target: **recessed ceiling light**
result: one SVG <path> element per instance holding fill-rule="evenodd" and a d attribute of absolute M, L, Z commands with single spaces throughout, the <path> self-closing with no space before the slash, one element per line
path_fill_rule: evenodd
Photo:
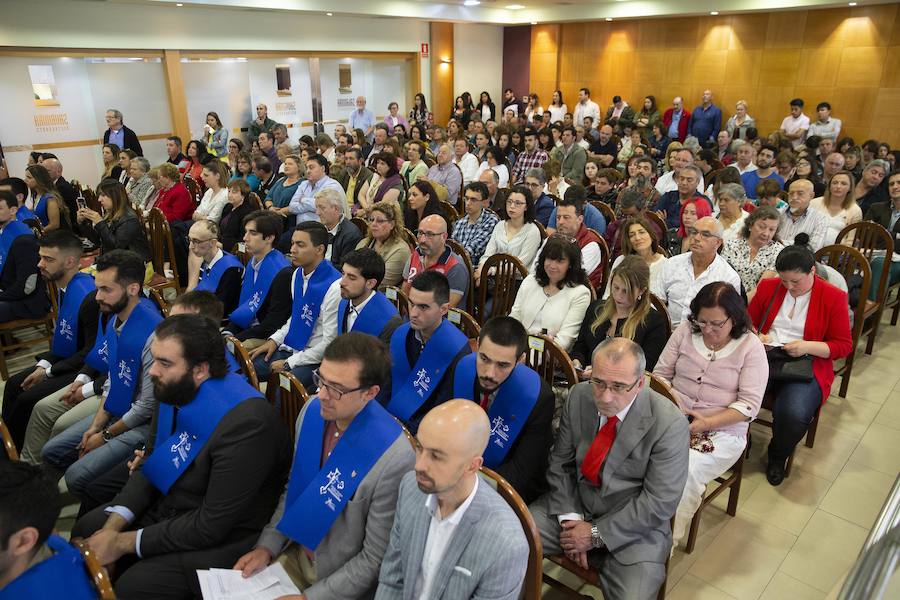
<path fill-rule="evenodd" d="M 465 0 L 463 4 L 466 6 L 475 6 L 481 4 L 480 0 Z"/>
<path fill-rule="evenodd" d="M 525 8 L 525 6 L 520 4 L 510 4 L 512 5 L 507 5 L 505 8 L 509 10 L 520 10 Z"/>
<path fill-rule="evenodd" d="M 717 11 L 712 11 L 711 10 L 710 15 L 715 16 L 719 15 L 719 12 Z"/>
<path fill-rule="evenodd" d="M 613 20 L 613 18 L 608 17 L 604 19 L 606 20 L 604 21 L 608 22 L 612 22 Z"/>
<path fill-rule="evenodd" d="M 332 15 L 333 17 L 333 13 L 331 12 L 327 12 L 326 15 L 327 16 L 331 17 Z"/>
<path fill-rule="evenodd" d="M 849 2 L 848 5 L 852 7 L 857 6 L 857 2 Z"/>
<path fill-rule="evenodd" d="M 176 3 L 176 7 L 183 7 L 183 3 Z"/>
<path fill-rule="evenodd" d="M 538 23 L 537 21 L 533 21 L 532 20 L 531 25 L 537 25 Z"/>

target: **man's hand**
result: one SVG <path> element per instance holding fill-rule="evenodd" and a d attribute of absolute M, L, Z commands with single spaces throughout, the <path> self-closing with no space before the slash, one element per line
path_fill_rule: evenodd
<path fill-rule="evenodd" d="M 263 547 L 258 547 L 243 555 L 235 564 L 233 569 L 242 571 L 242 576 L 246 578 L 250 577 L 267 567 L 272 561 L 273 557 L 269 550 Z"/>
<path fill-rule="evenodd" d="M 46 376 L 46 369 L 39 366 L 34 369 L 35 370 L 25 378 L 21 384 L 21 388 L 24 390 L 27 390 L 44 379 Z"/>
<path fill-rule="evenodd" d="M 84 384 L 78 381 L 74 381 L 61 398 L 61 401 L 66 405 L 70 407 L 74 406 L 84 400 L 84 397 L 82 392 L 82 388 Z"/>
<path fill-rule="evenodd" d="M 79 454 L 79 458 L 83 457 L 91 451 L 101 446 L 106 442 L 103 439 L 102 434 L 98 432 L 91 435 L 85 439 L 83 436 L 82 441 L 79 447 L 80 451 Z"/>
<path fill-rule="evenodd" d="M 146 454 L 145 450 L 135 450 L 133 459 L 127 463 L 129 470 L 129 476 L 131 476 L 135 471 L 139 469 L 143 462 Z"/>
<path fill-rule="evenodd" d="M 270 368 L 271 372 L 276 373 L 280 373 L 289 370 L 286 360 L 277 360 L 270 363 Z"/>
<path fill-rule="evenodd" d="M 264 360 L 269 361 L 272 355 L 277 349 L 277 345 L 274 340 L 268 339 L 266 342 L 250 352 L 249 356 L 251 360 L 256 358 L 256 357 L 264 354 Z"/>
<path fill-rule="evenodd" d="M 585 553 L 593 548 L 591 534 L 592 524 L 582 520 L 570 520 L 562 522 L 561 526 L 563 530 L 560 535 L 560 545 L 567 555 L 571 553 Z"/>
<path fill-rule="evenodd" d="M 136 532 L 130 532 L 122 533 L 109 529 L 103 528 L 94 533 L 87 541 L 88 546 L 95 554 L 100 563 L 105 566 L 113 563 L 125 554 L 133 553 L 136 536 Z"/>

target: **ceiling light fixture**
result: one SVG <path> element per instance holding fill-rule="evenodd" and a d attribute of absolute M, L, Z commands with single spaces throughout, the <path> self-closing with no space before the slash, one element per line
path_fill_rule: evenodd
<path fill-rule="evenodd" d="M 480 0 L 465 0 L 463 4 L 466 6 L 476 6 L 480 4 Z"/>
<path fill-rule="evenodd" d="M 604 19 L 606 20 L 604 21 L 608 22 L 612 22 L 613 20 L 613 18 L 608 17 Z"/>
<path fill-rule="evenodd" d="M 719 15 L 719 12 L 717 11 L 711 11 L 709 14 L 713 16 L 715 16 Z"/>
<path fill-rule="evenodd" d="M 176 7 L 183 7 L 183 3 L 176 3 Z"/>
<path fill-rule="evenodd" d="M 512 5 L 507 5 L 505 8 L 509 10 L 520 10 L 525 8 L 525 6 L 520 4 L 510 4 Z"/>
<path fill-rule="evenodd" d="M 328 12 L 327 11 L 326 16 L 330 17 L 334 15 L 333 14 L 332 12 Z"/>
<path fill-rule="evenodd" d="M 537 25 L 538 23 L 537 21 L 533 21 L 532 20 L 531 25 Z"/>
<path fill-rule="evenodd" d="M 852 7 L 857 6 L 857 2 L 849 2 L 848 5 Z"/>

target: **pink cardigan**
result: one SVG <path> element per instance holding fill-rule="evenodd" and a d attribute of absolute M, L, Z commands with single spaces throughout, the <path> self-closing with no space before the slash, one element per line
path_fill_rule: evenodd
<path fill-rule="evenodd" d="M 683 410 L 690 409 L 702 414 L 711 414 L 730 407 L 745 415 L 748 419 L 717 430 L 739 437 L 745 437 L 751 419 L 756 418 L 768 380 L 768 364 L 763 343 L 751 332 L 745 334 L 735 349 L 725 357 L 710 360 L 695 348 L 690 323 L 686 321 L 680 324 L 668 341 L 653 372 L 668 381 L 676 391 Z"/>

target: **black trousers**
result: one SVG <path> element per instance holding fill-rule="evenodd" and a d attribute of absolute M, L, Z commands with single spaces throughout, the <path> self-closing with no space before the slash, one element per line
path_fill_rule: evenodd
<path fill-rule="evenodd" d="M 106 505 L 112 501 L 128 481 L 129 475 L 128 462 L 133 458 L 129 457 L 84 487 L 77 496 L 81 503 L 78 515 L 79 519 L 97 507 Z"/>
<path fill-rule="evenodd" d="M 124 600 L 184 600 L 203 597 L 195 570 L 201 569 L 220 568 L 231 569 L 239 558 L 253 547 L 258 537 L 258 532 L 235 541 L 231 540 L 215 548 L 172 553 L 139 558 L 135 555 L 124 556 L 115 563 L 114 587 L 117 598 Z M 72 537 L 88 538 L 105 524 L 108 516 L 104 511 L 108 504 L 92 510 L 77 521 L 72 531 Z M 138 520 L 135 529 L 152 525 Z"/>
<path fill-rule="evenodd" d="M 16 447 L 21 451 L 30 416 L 35 405 L 43 398 L 71 384 L 75 379 L 77 373 L 71 373 L 56 377 L 47 378 L 37 383 L 27 390 L 22 390 L 21 383 L 34 371 L 32 366 L 10 377 L 6 384 L 3 392 L 2 417 L 9 430 Z"/>

